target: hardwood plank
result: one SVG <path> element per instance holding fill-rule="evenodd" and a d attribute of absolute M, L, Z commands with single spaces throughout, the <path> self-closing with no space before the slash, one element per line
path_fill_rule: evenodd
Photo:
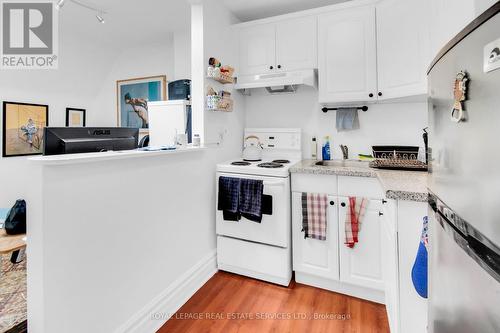
<path fill-rule="evenodd" d="M 305 332 L 323 333 L 331 332 L 370 333 L 380 333 L 389 332 L 388 323 L 384 306 L 379 304 L 332 292 L 292 282 L 288 288 L 224 272 L 217 272 L 161 329 L 157 333 L 183 333 L 187 332 L 206 333 L 230 333 L 234 332 L 243 333 L 266 332 L 286 333 Z M 194 314 L 201 314 L 201 318 L 193 318 Z"/>

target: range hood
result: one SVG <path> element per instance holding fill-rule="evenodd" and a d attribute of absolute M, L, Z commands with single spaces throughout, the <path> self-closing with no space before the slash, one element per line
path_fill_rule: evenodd
<path fill-rule="evenodd" d="M 250 95 L 250 90 L 252 89 L 265 88 L 270 94 L 291 93 L 295 92 L 301 85 L 316 87 L 317 78 L 316 77 L 316 73 L 314 69 L 302 70 L 282 72 L 242 76 L 238 77 L 236 86 L 234 88 L 246 95 Z"/>

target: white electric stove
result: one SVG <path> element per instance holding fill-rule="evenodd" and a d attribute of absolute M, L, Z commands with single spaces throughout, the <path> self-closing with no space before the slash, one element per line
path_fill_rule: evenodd
<path fill-rule="evenodd" d="M 239 158 L 217 165 L 217 183 L 220 176 L 263 180 L 264 194 L 271 203 L 272 209 L 264 214 L 261 223 L 253 222 L 242 217 L 240 221 L 228 221 L 224 220 L 222 211 L 217 210 L 216 219 L 218 262 L 219 269 L 287 286 L 291 280 L 292 270 L 291 235 L 291 212 L 289 167 L 300 161 L 302 156 L 301 145 L 301 129 L 257 129 L 245 129 L 245 137 L 256 136 L 263 147 L 262 160 L 249 162 Z"/>

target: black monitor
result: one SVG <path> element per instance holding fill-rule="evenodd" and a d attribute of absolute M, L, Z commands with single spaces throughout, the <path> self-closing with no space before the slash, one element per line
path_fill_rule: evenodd
<path fill-rule="evenodd" d="M 47 127 L 44 129 L 43 152 L 44 155 L 54 155 L 80 153 L 100 152 L 107 151 L 129 150 L 136 149 L 138 145 L 139 129 L 135 128 L 99 127 L 83 127 L 79 128 L 73 127 Z"/>

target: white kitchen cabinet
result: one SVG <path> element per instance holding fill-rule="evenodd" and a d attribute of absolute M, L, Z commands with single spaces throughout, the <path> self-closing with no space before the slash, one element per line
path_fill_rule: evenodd
<path fill-rule="evenodd" d="M 338 103 L 376 100 L 377 86 L 376 39 L 375 8 L 371 5 L 340 10 L 320 15 L 318 19 L 318 64 L 319 86 L 319 103 Z"/>
<path fill-rule="evenodd" d="M 253 74 L 259 74 L 266 73 L 274 69 L 276 54 L 276 35 L 275 24 L 267 24 L 261 25 L 247 27 L 240 29 L 240 45 L 239 49 L 240 63 L 240 74 L 244 75 Z"/>
<path fill-rule="evenodd" d="M 307 16 L 261 25 L 254 25 L 241 28 L 240 33 L 240 74 L 245 75 L 271 73 L 275 72 L 317 68 L 317 20 L 315 16 Z"/>
<path fill-rule="evenodd" d="M 396 208 L 397 204 L 394 200 L 385 201 L 382 209 L 383 215 L 381 219 L 382 229 L 382 271 L 384 279 L 385 304 L 391 333 L 399 333 L 399 280 L 398 245 L 398 239 L 396 219 L 397 210 Z"/>
<path fill-rule="evenodd" d="M 430 37 L 428 17 L 429 0 L 383 0 L 376 6 L 377 18 L 377 50 L 378 72 L 378 90 L 377 94 L 378 100 L 393 99 L 408 96 L 427 95 L 427 77 L 426 72 L 431 60 L 430 51 Z"/>
<path fill-rule="evenodd" d="M 328 196 L 329 203 L 327 215 L 327 236 L 325 241 L 308 238 L 304 238 L 304 234 L 302 231 L 302 213 L 301 192 L 292 192 L 292 203 L 293 211 L 292 215 L 293 243 L 293 269 L 297 272 L 301 272 L 329 279 L 339 280 L 338 231 L 338 212 L 337 207 L 338 203 L 336 196 Z"/>
<path fill-rule="evenodd" d="M 380 186 L 375 178 L 293 173 L 291 178 L 292 188 L 292 201 L 293 265 L 297 282 L 381 303 L 385 302 L 381 283 L 380 246 L 381 228 L 378 220 L 381 201 L 375 199 L 382 196 Z M 302 192 L 311 193 L 323 193 L 328 194 L 329 204 L 327 226 L 327 241 L 321 241 L 310 239 L 305 239 L 302 230 L 302 211 L 301 196 Z M 340 205 L 341 201 L 347 204 L 348 196 L 371 198 L 365 217 L 363 226 L 360 236 L 360 241 L 353 250 L 348 251 L 344 244 L 345 236 L 344 226 L 347 208 Z"/>
<path fill-rule="evenodd" d="M 384 285 L 382 273 L 382 251 L 381 244 L 382 240 L 380 216 L 381 200 L 369 200 L 358 236 L 359 242 L 355 244 L 354 248 L 350 248 L 345 245 L 343 241 L 340 242 L 340 281 L 377 290 L 384 290 Z M 340 206 L 339 209 L 339 236 L 343 240 L 345 236 L 345 224 L 349 203 L 348 197 L 339 197 Z"/>
<path fill-rule="evenodd" d="M 307 16 L 283 21 L 276 23 L 276 69 L 285 71 L 317 68 L 317 18 L 314 16 Z"/>

